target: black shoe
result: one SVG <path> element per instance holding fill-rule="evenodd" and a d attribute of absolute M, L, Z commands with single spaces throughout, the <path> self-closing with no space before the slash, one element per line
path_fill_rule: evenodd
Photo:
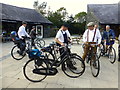
<path fill-rule="evenodd" d="M 75 66 L 71 65 L 68 66 L 70 69 L 77 70 L 77 68 Z"/>
<path fill-rule="evenodd" d="M 17 53 L 22 56 L 23 56 L 23 53 L 19 50 L 17 50 Z"/>
<path fill-rule="evenodd" d="M 17 53 L 20 54 L 20 52 L 21 51 L 17 50 Z"/>
<path fill-rule="evenodd" d="M 98 69 L 96 62 L 94 62 L 93 65 L 94 68 L 97 69 Z"/>

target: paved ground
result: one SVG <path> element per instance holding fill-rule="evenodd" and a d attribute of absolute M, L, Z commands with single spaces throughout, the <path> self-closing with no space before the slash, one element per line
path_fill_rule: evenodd
<path fill-rule="evenodd" d="M 13 45 L 13 43 L 11 42 L 7 43 L 5 43 L 1 44 L 0 42 L 0 46 L 2 46 L 2 51 L 1 53 L 0 51 L 0 55 L 2 54 L 2 56 L 0 56 L 0 66 L 1 70 L 2 68 L 2 73 L 0 75 L 1 88 L 118 88 L 118 63 L 116 60 L 115 64 L 111 64 L 108 60 L 107 58 L 103 57 L 100 59 L 100 63 L 101 67 L 100 74 L 97 78 L 95 78 L 91 75 L 90 68 L 88 64 L 86 64 L 86 68 L 85 72 L 81 77 L 74 79 L 67 77 L 59 68 L 59 73 L 55 76 L 47 77 L 44 81 L 37 83 L 33 83 L 27 80 L 23 75 L 23 70 L 22 70 L 25 63 L 25 62 L 29 60 L 26 55 L 26 57 L 23 60 L 19 61 L 14 60 L 10 55 L 10 51 Z M 77 53 L 81 56 L 82 56 L 82 49 L 81 45 L 75 44 L 72 47 L 72 52 L 76 52 Z M 49 39 L 45 39 L 47 45 L 55 39 L 50 38 Z M 117 52 L 117 44 L 114 45 L 114 46 Z"/>

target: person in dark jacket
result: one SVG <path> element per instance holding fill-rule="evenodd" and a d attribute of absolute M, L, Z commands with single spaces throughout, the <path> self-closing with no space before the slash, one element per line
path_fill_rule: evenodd
<path fill-rule="evenodd" d="M 105 43 L 106 41 L 106 47 L 105 52 L 107 52 L 108 46 L 112 46 L 114 44 L 115 34 L 114 30 L 110 29 L 110 26 L 108 24 L 106 27 L 106 31 L 104 31 L 102 39 L 104 40 Z"/>
<path fill-rule="evenodd" d="M 30 34 L 32 40 L 31 43 L 32 41 L 32 46 L 36 47 L 35 46 L 34 40 L 35 40 L 37 33 L 36 35 L 36 31 L 35 26 L 33 26 L 31 31 Z"/>

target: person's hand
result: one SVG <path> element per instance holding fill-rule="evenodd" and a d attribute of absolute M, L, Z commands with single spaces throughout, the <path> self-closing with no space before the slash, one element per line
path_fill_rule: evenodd
<path fill-rule="evenodd" d="M 99 48 L 101 44 L 98 44 L 98 46 Z"/>
<path fill-rule="evenodd" d="M 106 40 L 103 41 L 106 42 Z"/>
<path fill-rule="evenodd" d="M 88 42 L 83 43 L 86 44 L 88 44 Z"/>
<path fill-rule="evenodd" d="M 61 46 L 64 46 L 64 43 L 61 43 Z"/>

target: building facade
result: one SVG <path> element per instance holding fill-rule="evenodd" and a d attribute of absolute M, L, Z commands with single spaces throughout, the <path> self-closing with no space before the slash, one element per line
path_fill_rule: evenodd
<path fill-rule="evenodd" d="M 101 29 L 102 27 L 104 30 L 106 25 L 110 25 L 111 26 L 111 30 L 112 28 L 115 32 L 115 33 L 117 37 L 120 33 L 120 3 L 116 4 L 88 4 L 87 7 L 87 14 L 88 12 L 87 17 L 87 22 L 93 21 L 94 22 L 100 25 Z"/>
<path fill-rule="evenodd" d="M 50 31 L 50 25 L 52 25 L 52 22 L 51 22 L 33 9 L 24 8 L 10 5 L 5 4 L 1 3 L 0 2 L 0 6 L 2 10 L 1 9 L 0 16 L 0 20 L 2 23 L 0 27 L 1 27 L 1 32 L 7 32 L 8 36 L 9 35 L 11 31 L 18 31 L 18 28 L 21 26 L 22 22 L 22 21 L 26 21 L 28 24 L 26 29 L 29 33 L 30 31 L 32 27 L 32 26 L 36 26 L 36 32 L 40 34 L 41 37 L 49 37 L 49 35 L 45 33 L 51 32 Z"/>

